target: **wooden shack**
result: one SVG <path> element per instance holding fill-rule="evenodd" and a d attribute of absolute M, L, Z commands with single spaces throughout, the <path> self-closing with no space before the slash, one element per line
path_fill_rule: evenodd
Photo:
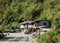
<path fill-rule="evenodd" d="M 25 21 L 21 23 L 20 24 L 20 28 L 24 28 L 28 29 L 29 28 L 33 28 L 34 26 L 34 21 Z"/>
<path fill-rule="evenodd" d="M 38 32 L 48 30 L 48 27 L 49 29 L 51 26 L 51 22 L 48 20 L 38 20 L 36 21 L 25 21 L 21 23 L 20 24 L 20 28 L 24 30 L 25 29 L 32 30 L 29 32 L 35 32 L 33 31 L 37 32 L 40 31 Z M 46 29 L 46 28 L 47 28 L 47 29 Z"/>
<path fill-rule="evenodd" d="M 20 27 L 22 30 L 27 29 L 32 31 L 33 28 L 36 28 L 34 22 L 35 21 L 25 21 L 21 23 L 20 22 Z"/>

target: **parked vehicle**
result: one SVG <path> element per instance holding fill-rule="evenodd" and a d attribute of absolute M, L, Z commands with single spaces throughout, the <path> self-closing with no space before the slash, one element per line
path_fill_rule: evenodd
<path fill-rule="evenodd" d="M 19 28 L 14 29 L 18 32 L 21 32 L 21 29 Z"/>
<path fill-rule="evenodd" d="M 14 29 L 9 30 L 10 33 L 13 33 L 17 31 Z"/>
<path fill-rule="evenodd" d="M 11 30 L 6 30 L 5 33 L 13 33 L 17 31 L 14 29 L 9 29 Z"/>

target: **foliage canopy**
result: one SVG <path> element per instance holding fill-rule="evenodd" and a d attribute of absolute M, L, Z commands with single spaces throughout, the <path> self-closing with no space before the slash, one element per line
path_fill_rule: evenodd
<path fill-rule="evenodd" d="M 15 24 L 14 23 L 18 24 L 18 23 L 22 21 L 20 20 L 25 20 L 23 21 L 28 20 L 50 20 L 52 25 L 52 27 L 57 25 L 58 23 L 59 25 L 57 26 L 60 26 L 60 22 L 59 23 L 60 19 L 60 0 L 0 0 L 0 25 L 3 26 L 3 24 L 6 29 L 7 25 L 11 25 L 9 24 L 13 25 L 11 23 Z M 57 22 L 57 20 L 58 20 L 58 21 Z M 12 27 L 13 27 L 13 26 L 12 25 Z M 16 27 L 17 27 L 17 26 L 16 25 Z"/>

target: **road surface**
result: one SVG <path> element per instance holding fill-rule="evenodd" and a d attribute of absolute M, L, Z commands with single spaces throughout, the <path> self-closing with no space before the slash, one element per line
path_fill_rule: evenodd
<path fill-rule="evenodd" d="M 0 39 L 0 43 L 36 43 L 35 40 L 34 40 L 29 36 L 31 35 L 25 34 L 22 32 L 20 33 L 8 33 L 10 34 L 5 37 L 6 38 Z"/>

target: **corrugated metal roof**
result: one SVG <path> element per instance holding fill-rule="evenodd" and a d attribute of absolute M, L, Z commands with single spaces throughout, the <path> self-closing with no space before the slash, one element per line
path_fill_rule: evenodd
<path fill-rule="evenodd" d="M 28 24 L 35 22 L 33 21 L 25 21 L 19 24 L 25 24 L 30 23 Z"/>

